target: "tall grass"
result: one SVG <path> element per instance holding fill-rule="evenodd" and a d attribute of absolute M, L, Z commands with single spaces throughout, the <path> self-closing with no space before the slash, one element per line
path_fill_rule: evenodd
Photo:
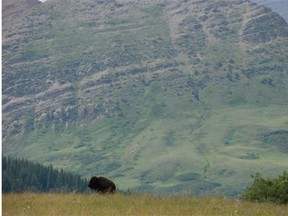
<path fill-rule="evenodd" d="M 216 215 L 223 216 L 228 215 L 241 216 L 239 215 L 252 216 L 258 215 L 265 216 L 276 216 L 286 215 L 288 209 L 287 205 L 264 204 L 232 200 L 221 197 L 205 197 L 197 198 L 189 196 L 153 196 L 141 194 L 135 195 L 131 195 L 115 194 L 111 195 L 83 194 L 48 194 L 25 193 L 21 194 L 3 194 L 3 216 L 30 215 L 44 216 L 47 215 L 75 215 L 79 216 L 90 215 L 174 215 L 206 215 Z"/>

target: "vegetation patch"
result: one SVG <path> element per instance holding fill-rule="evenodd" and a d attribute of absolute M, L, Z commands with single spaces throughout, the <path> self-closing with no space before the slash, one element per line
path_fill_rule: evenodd
<path fill-rule="evenodd" d="M 254 181 L 252 185 L 247 188 L 245 192 L 240 196 L 244 200 L 263 202 L 272 202 L 282 204 L 287 204 L 288 202 L 288 172 L 284 172 L 277 177 L 264 177 L 259 173 L 254 174 L 256 175 L 252 175 L 252 177 Z"/>
<path fill-rule="evenodd" d="M 277 150 L 283 152 L 288 153 L 288 130 L 277 130 L 275 131 L 264 133 L 260 136 L 261 141 L 265 143 L 267 147 L 274 148 L 276 147 Z"/>

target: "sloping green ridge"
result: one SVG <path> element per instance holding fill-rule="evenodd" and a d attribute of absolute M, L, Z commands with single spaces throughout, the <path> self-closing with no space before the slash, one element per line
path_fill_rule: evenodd
<path fill-rule="evenodd" d="M 149 192 L 159 194 L 198 194 L 222 193 L 234 197 L 249 184 L 251 174 L 258 172 L 269 175 L 277 174 L 288 168 L 288 110 L 287 83 L 288 35 L 287 24 L 275 13 L 244 1 L 235 0 L 228 4 L 223 1 L 196 1 L 160 3 L 156 4 L 144 0 L 143 4 L 121 1 L 64 1 L 50 0 L 27 10 L 18 18 L 4 17 L 3 28 L 3 155 L 28 158 L 35 161 L 76 172 L 83 176 L 102 175 L 112 178 L 120 189 Z M 16 25 L 24 26 L 17 30 Z"/>

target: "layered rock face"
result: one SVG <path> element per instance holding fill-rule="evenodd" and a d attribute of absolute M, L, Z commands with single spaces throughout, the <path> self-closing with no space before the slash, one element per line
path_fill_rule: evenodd
<path fill-rule="evenodd" d="M 233 40 L 238 47 L 248 47 L 252 44 L 267 43 L 279 37 L 287 37 L 287 27 L 284 20 L 271 11 L 243 0 L 210 2 L 206 1 L 161 1 L 157 2 L 143 1 L 138 2 L 128 1 L 81 1 L 73 3 L 69 2 L 69 9 L 64 9 L 65 4 L 57 1 L 51 1 L 41 4 L 35 0 L 19 2 L 5 0 L 3 4 L 3 130 L 4 138 L 23 133 L 26 127 L 35 127 L 47 125 L 54 122 L 79 122 L 88 121 L 113 113 L 116 108 L 115 99 L 107 97 L 106 91 L 116 91 L 132 79 L 138 79 L 142 76 L 146 77 L 161 73 L 184 64 L 186 71 L 205 59 L 204 53 L 207 46 L 214 43 L 223 43 L 226 39 Z M 154 28 L 159 28 L 157 34 L 152 32 Z M 142 11 L 136 15 L 133 9 Z M 193 87 L 196 94 L 200 88 Z"/>

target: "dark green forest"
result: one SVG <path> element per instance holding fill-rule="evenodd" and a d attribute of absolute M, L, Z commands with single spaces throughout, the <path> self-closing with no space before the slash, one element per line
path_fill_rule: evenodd
<path fill-rule="evenodd" d="M 62 169 L 56 169 L 51 165 L 46 166 L 36 163 L 30 161 L 26 159 L 18 159 L 7 157 L 2 157 L 2 193 L 15 192 L 25 192 L 29 191 L 36 192 L 83 192 L 87 191 L 87 180 L 76 174 L 70 172 L 66 172 Z"/>

